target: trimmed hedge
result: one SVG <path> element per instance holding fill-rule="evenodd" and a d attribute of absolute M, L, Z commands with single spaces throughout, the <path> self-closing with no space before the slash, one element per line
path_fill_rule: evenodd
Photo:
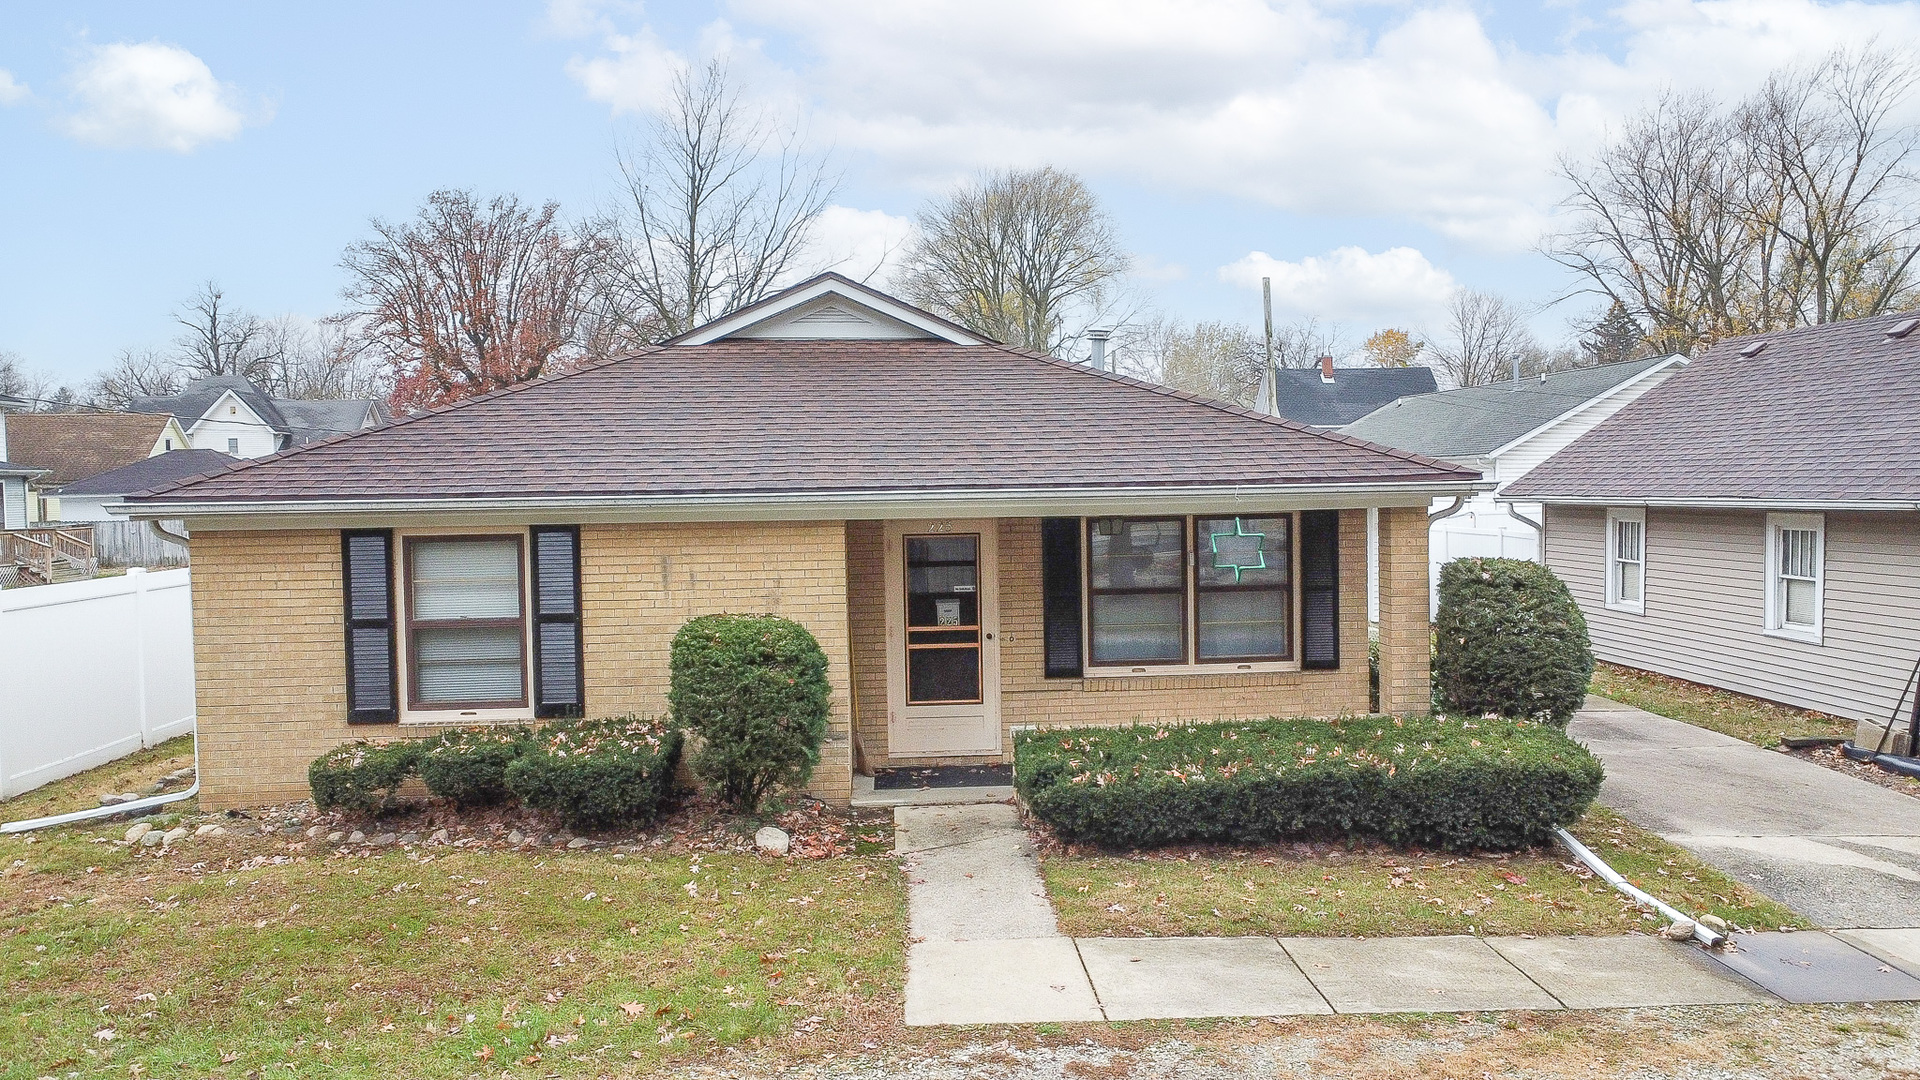
<path fill-rule="evenodd" d="M 1433 668 L 1435 692 L 1443 707 L 1457 712 L 1540 720 L 1564 726 L 1583 703 L 1594 667 L 1585 618 L 1563 583 L 1545 565 L 1525 560 L 1462 557 L 1442 565 Z"/>
<path fill-rule="evenodd" d="M 469 728 L 448 732 L 425 743 L 418 758 L 418 773 L 431 794 L 449 799 L 461 807 L 485 806 L 503 802 L 512 796 L 506 782 L 506 769 L 532 746 L 534 735 L 530 728 L 519 725 Z"/>
<path fill-rule="evenodd" d="M 682 746 L 682 734 L 659 719 L 629 716 L 612 719 L 560 722 L 538 730 L 531 744 L 505 768 L 505 786 L 527 806 L 555 811 L 570 828 L 592 828 L 624 823 L 643 824 L 655 819 L 670 793 Z"/>
<path fill-rule="evenodd" d="M 720 797 L 747 813 L 754 813 L 775 786 L 803 787 L 817 763 L 828 720 L 831 691 L 827 676 L 827 659 L 814 636 L 796 621 L 772 615 L 719 614 L 692 618 L 676 633 L 671 647 L 669 703 L 674 721 L 703 740 L 691 763 L 694 774 L 713 786 Z"/>
<path fill-rule="evenodd" d="M 1397 845 L 1459 850 L 1520 848 L 1548 842 L 1554 828 L 1575 822 L 1598 794 L 1603 767 L 1589 752 L 1553 727 L 1524 721 L 1372 717 L 1340 720 L 1270 720 L 1203 724 L 1021 732 L 1015 740 L 1016 786 L 1034 814 L 1066 839 L 1122 849 L 1185 842 L 1258 842 L 1303 838 L 1373 838 Z"/>
<path fill-rule="evenodd" d="M 309 782 L 316 806 L 322 810 L 337 809 L 373 813 L 389 808 L 400 785 L 415 772 L 422 744 L 413 740 L 403 740 L 384 745 L 356 742 L 338 747 L 312 762 L 309 769 Z"/>

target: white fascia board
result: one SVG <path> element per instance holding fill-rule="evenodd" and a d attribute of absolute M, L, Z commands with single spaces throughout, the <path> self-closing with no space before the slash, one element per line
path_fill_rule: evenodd
<path fill-rule="evenodd" d="M 763 495 L 667 496 L 305 501 L 301 502 L 188 502 L 114 504 L 106 511 L 142 519 L 188 518 L 190 528 L 241 528 L 356 527 L 362 524 L 398 524 L 408 518 L 434 519 L 485 517 L 501 523 L 561 520 L 580 522 L 807 520 L 877 520 L 934 516 L 955 517 L 1103 516 L 1142 513 L 1202 513 L 1429 505 L 1432 499 L 1492 490 L 1490 483 L 1476 480 L 1417 483 L 1211 487 L 1040 489 L 833 494 L 774 497 Z"/>
<path fill-rule="evenodd" d="M 1761 498 L 1708 497 L 1643 497 L 1635 496 L 1597 497 L 1571 497 L 1548 495 L 1517 495 L 1496 494 L 1495 501 L 1503 503 L 1537 503 L 1556 506 L 1669 508 L 1674 509 L 1714 509 L 1822 512 L 1899 512 L 1920 510 L 1920 501 L 1882 500 L 1796 500 Z"/>
<path fill-rule="evenodd" d="M 709 323 L 674 341 L 674 345 L 700 345 L 723 339 L 755 324 L 766 321 L 825 296 L 835 296 L 850 304 L 867 309 L 951 343 L 966 345 L 988 344 L 987 339 L 960 331 L 949 325 L 931 320 L 914 308 L 894 302 L 882 294 L 870 291 L 856 292 L 833 280 L 823 280 L 810 287 L 791 294 L 776 304 L 750 309 Z"/>
<path fill-rule="evenodd" d="M 271 426 L 231 389 L 225 391 L 185 432 L 190 435 L 206 423 L 223 422 L 237 422 L 260 426 L 279 434 L 283 433 Z M 245 416 L 231 420 L 214 415 L 218 409 L 230 400 L 245 412 Z"/>
<path fill-rule="evenodd" d="M 1599 402 L 1674 366 L 1684 366 L 1689 362 L 1687 357 L 1675 354 L 1577 405 L 1548 421 L 1484 455 L 1488 459 L 1496 458 L 1512 450 L 1548 430 L 1568 420 Z"/>

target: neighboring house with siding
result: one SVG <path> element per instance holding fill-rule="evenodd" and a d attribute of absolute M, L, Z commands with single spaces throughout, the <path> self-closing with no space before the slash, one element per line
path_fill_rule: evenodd
<path fill-rule="evenodd" d="M 1915 705 L 1907 680 L 1920 659 L 1920 317 L 1890 315 L 1725 341 L 1507 488 L 1503 496 L 1546 504 L 1546 562 L 1566 581 L 1586 614 L 1597 658 L 1856 720 L 1858 744 L 1904 752 L 1907 719 Z"/>
<path fill-rule="evenodd" d="M 1539 558 L 1540 505 L 1498 503 L 1495 496 L 1545 460 L 1683 368 L 1687 359 L 1670 355 L 1549 373 L 1537 377 L 1400 398 L 1339 429 L 1345 434 L 1476 468 L 1497 487 L 1454 506 L 1451 500 L 1437 500 L 1429 546 L 1432 578 L 1436 589 L 1441 564 L 1459 557 Z"/>
<path fill-rule="evenodd" d="M 126 514 L 110 511 L 107 507 L 121 505 L 127 495 L 173 485 L 192 478 L 222 472 L 238 460 L 212 450 L 177 449 L 76 481 L 63 487 L 60 493 L 62 520 L 66 522 L 127 521 Z"/>
<path fill-rule="evenodd" d="M 1384 710 L 1418 714 L 1429 704 L 1425 512 L 1432 498 L 1480 490 L 1477 472 L 1000 344 L 831 273 L 647 350 L 128 499 L 135 517 L 184 520 L 191 535 L 202 806 L 225 807 L 302 797 L 311 759 L 353 738 L 420 737 L 465 724 L 666 711 L 669 642 L 687 618 L 715 612 L 768 611 L 800 620 L 827 651 L 832 692 L 828 737 L 810 790 L 844 804 L 871 768 L 1008 761 L 1014 727 L 1361 713 L 1369 708 L 1364 560 L 1367 513 L 1381 519 L 1380 697 Z"/>
<path fill-rule="evenodd" d="M 29 484 L 35 478 L 43 474 L 45 469 L 8 461 L 7 430 L 7 413 L 0 410 L 0 529 L 19 529 L 27 527 L 29 519 Z"/>
<path fill-rule="evenodd" d="M 184 425 L 190 448 L 215 451 L 237 458 L 261 458 L 291 447 L 303 446 L 341 434 L 378 427 L 390 419 L 383 403 L 373 399 L 307 400 L 271 397 L 243 376 L 214 376 L 193 381 L 180 394 L 134 398 L 128 405 L 129 411 L 173 415 Z"/>
<path fill-rule="evenodd" d="M 129 413 L 65 412 L 61 413 L 12 413 L 6 418 L 8 454 L 13 463 L 41 470 L 29 485 L 27 510 L 30 523 L 63 521 L 59 493 L 66 484 L 187 446 L 186 434 L 172 416 Z"/>

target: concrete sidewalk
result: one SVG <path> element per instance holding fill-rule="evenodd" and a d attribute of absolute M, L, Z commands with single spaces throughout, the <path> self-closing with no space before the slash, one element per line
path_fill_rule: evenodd
<path fill-rule="evenodd" d="M 1920 1001 L 1920 931 L 1862 931 L 1848 940 L 1820 933 L 1739 935 L 1734 950 L 1721 956 L 1684 944 L 1649 937 L 1517 938 L 1070 938 L 1060 935 L 1033 849 L 1012 805 L 897 807 L 896 846 L 907 868 L 911 929 L 904 1019 L 914 1026 L 1358 1013 L 1544 1010 L 1813 1001 Z"/>
<path fill-rule="evenodd" d="M 1793 757 L 1596 696 L 1574 717 L 1568 733 L 1591 748 L 1607 769 L 1599 801 L 1638 824 L 1691 851 L 1825 927 L 1892 928 L 1920 926 L 1920 800 Z"/>

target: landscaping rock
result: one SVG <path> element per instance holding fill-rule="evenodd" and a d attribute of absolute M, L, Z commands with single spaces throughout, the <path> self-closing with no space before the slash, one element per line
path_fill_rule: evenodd
<path fill-rule="evenodd" d="M 152 831 L 153 825 L 147 822 L 137 822 L 128 828 L 125 833 L 124 838 L 128 843 L 135 843 L 140 841 L 147 833 Z"/>
<path fill-rule="evenodd" d="M 164 845 L 171 845 L 188 836 L 190 831 L 184 826 L 178 826 L 163 833 L 161 841 Z"/>
<path fill-rule="evenodd" d="M 152 847 L 160 845 L 163 841 L 164 834 L 150 828 L 138 837 L 138 842 L 141 847 Z"/>
<path fill-rule="evenodd" d="M 326 831 L 325 827 L 321 825 L 316 825 L 311 827 L 307 830 L 306 835 L 309 839 L 317 838 L 323 835 Z"/>
<path fill-rule="evenodd" d="M 1727 922 L 1718 916 L 1706 913 L 1699 918 L 1699 923 L 1716 932 L 1724 934 L 1728 928 Z"/>
<path fill-rule="evenodd" d="M 225 830 L 221 825 L 214 823 L 206 823 L 197 827 L 193 833 L 195 837 L 224 835 Z"/>
<path fill-rule="evenodd" d="M 576 837 L 567 841 L 565 846 L 569 849 L 579 849 L 597 846 L 596 842 L 587 838 L 581 837 Z"/>
<path fill-rule="evenodd" d="M 407 832 L 400 835 L 398 839 L 402 845 L 418 844 L 421 838 L 419 832 Z"/>
<path fill-rule="evenodd" d="M 374 836 L 369 842 L 373 846 L 389 846 L 397 842 L 399 838 L 397 834 L 389 832 Z"/>
<path fill-rule="evenodd" d="M 127 795 L 115 793 L 116 794 L 107 794 L 99 796 L 99 804 L 102 806 L 110 806 L 119 805 L 131 800 Z"/>
<path fill-rule="evenodd" d="M 448 830 L 444 828 L 440 828 L 433 832 L 430 837 L 430 842 L 438 844 L 446 844 L 449 840 L 449 835 Z"/>
<path fill-rule="evenodd" d="M 509 832 L 507 842 L 511 845 L 518 846 L 524 844 L 528 838 L 523 833 L 516 829 Z"/>
<path fill-rule="evenodd" d="M 326 837 L 327 841 L 331 843 L 339 843 L 344 839 L 346 834 L 344 832 L 336 830 L 328 833 Z"/>
<path fill-rule="evenodd" d="M 764 826 L 757 831 L 754 838 L 756 846 L 760 851 L 781 856 L 788 854 L 791 848 L 791 836 L 785 831 L 775 826 Z"/>
<path fill-rule="evenodd" d="M 362 830 L 354 830 L 346 837 L 346 842 L 352 844 L 359 844 L 366 842 L 366 836 Z"/>
<path fill-rule="evenodd" d="M 1696 926 L 1692 920 L 1686 919 L 1681 919 L 1666 928 L 1663 932 L 1666 937 L 1675 941 L 1690 941 L 1694 935 Z"/>

